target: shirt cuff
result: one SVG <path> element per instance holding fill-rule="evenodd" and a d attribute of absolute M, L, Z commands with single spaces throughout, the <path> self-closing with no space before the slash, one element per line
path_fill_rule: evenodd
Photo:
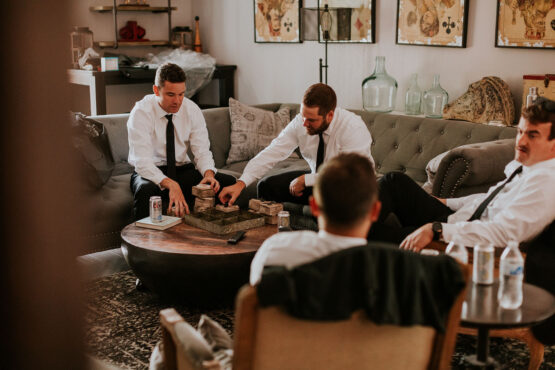
<path fill-rule="evenodd" d="M 246 174 L 244 174 L 237 180 L 242 182 L 245 183 L 245 187 L 247 187 L 255 181 L 258 180 L 254 176 Z"/>
<path fill-rule="evenodd" d="M 457 235 L 456 224 L 442 223 L 442 233 L 443 241 L 445 242 L 449 242 L 453 241 L 454 236 Z"/>
<path fill-rule="evenodd" d="M 317 178 L 317 174 L 309 173 L 311 174 L 306 174 L 304 175 L 305 185 L 306 187 L 310 187 L 314 186 L 315 183 Z"/>

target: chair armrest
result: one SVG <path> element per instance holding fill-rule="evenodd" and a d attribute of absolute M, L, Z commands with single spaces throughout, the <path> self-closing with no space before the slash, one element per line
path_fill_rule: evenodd
<path fill-rule="evenodd" d="M 444 198 L 456 197 L 473 193 L 486 191 L 492 185 L 505 178 L 504 169 L 506 165 L 514 158 L 514 147 L 515 139 L 506 139 L 467 145 L 455 148 L 445 155 L 439 165 L 432 189 L 432 194 L 439 197 Z"/>

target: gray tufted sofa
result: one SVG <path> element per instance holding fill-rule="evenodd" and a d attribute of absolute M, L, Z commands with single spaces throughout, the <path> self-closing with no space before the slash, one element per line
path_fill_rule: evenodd
<path fill-rule="evenodd" d="M 392 171 L 402 171 L 421 184 L 427 180 L 426 166 L 431 159 L 444 152 L 451 150 L 439 163 L 432 189 L 433 194 L 442 197 L 455 197 L 483 191 L 504 177 L 503 168 L 513 157 L 513 140 L 495 141 L 502 139 L 513 139 L 516 135 L 516 128 L 479 125 L 473 123 L 369 112 L 355 110 L 364 120 L 373 137 L 372 152 L 378 173 L 383 174 Z M 87 194 L 86 210 L 92 218 L 89 231 L 90 252 L 120 247 L 119 234 L 122 228 L 132 221 L 132 196 L 129 185 L 132 168 L 127 162 L 128 146 L 126 125 L 128 114 L 90 117 L 105 124 L 116 166 L 109 180 L 102 188 Z M 225 162 L 230 146 L 230 119 L 227 107 L 203 110 L 207 124 L 212 152 L 218 169 L 239 177 L 247 162 L 236 163 L 226 166 Z M 272 172 L 309 168 L 304 160 L 290 158 L 276 165 Z M 241 196 L 240 203 L 244 206 L 249 198 L 256 195 L 256 184 L 251 184 Z M 258 107 L 276 112 L 283 104 L 265 104 Z M 299 112 L 299 105 L 287 104 L 291 109 L 292 118 Z"/>

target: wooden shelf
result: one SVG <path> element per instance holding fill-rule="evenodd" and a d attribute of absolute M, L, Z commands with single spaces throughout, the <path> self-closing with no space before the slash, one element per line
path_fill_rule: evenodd
<path fill-rule="evenodd" d="M 118 47 L 124 47 L 147 46 L 180 46 L 176 43 L 172 45 L 171 43 L 166 40 L 151 40 L 149 41 L 118 41 Z M 94 43 L 101 48 L 112 48 L 116 45 L 114 41 L 99 41 Z"/>
<path fill-rule="evenodd" d="M 128 11 L 137 12 L 142 12 L 163 13 L 168 12 L 169 7 L 164 7 L 142 6 L 117 6 L 117 12 L 123 11 L 124 12 Z M 112 12 L 114 6 L 91 6 L 89 11 L 99 12 L 103 13 L 104 12 Z M 173 11 L 177 10 L 177 7 L 171 7 L 172 12 Z"/>

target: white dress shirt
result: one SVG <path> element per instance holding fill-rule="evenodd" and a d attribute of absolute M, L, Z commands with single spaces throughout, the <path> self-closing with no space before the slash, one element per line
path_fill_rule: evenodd
<path fill-rule="evenodd" d="M 479 220 L 467 221 L 485 198 L 499 185 L 505 180 L 490 188 L 488 193 L 475 194 L 460 198 L 447 199 L 447 206 L 457 212 L 448 217 L 448 223 L 443 224 L 443 239 L 450 242 L 456 234 L 465 246 L 473 246 L 477 244 L 492 244 L 498 247 L 506 247 L 509 241 L 521 242 L 531 240 L 555 219 L 555 158 L 537 163 L 531 166 L 523 166 L 522 172 L 518 175 L 502 189 L 488 205 Z M 516 161 L 512 161 L 505 167 L 505 173 L 508 178 L 520 164 Z"/>
<path fill-rule="evenodd" d="M 128 130 L 129 150 L 128 162 L 135 167 L 135 171 L 142 177 L 158 184 L 166 177 L 157 166 L 167 165 L 166 156 L 166 128 L 169 120 L 165 117 L 168 113 L 161 108 L 155 95 L 151 93 L 135 104 L 127 123 Z M 209 149 L 210 145 L 205 119 L 199 107 L 189 99 L 184 98 L 179 111 L 173 115 L 172 120 L 175 130 L 175 151 L 176 165 L 179 166 L 191 162 L 187 152 L 189 145 L 194 156 L 195 165 L 203 177 L 206 170 L 213 170 L 216 174 L 216 170 L 212 154 Z"/>
<path fill-rule="evenodd" d="M 290 269 L 326 256 L 338 251 L 352 247 L 366 245 L 368 241 L 364 238 L 359 238 L 336 235 L 329 233 L 321 229 L 318 233 L 311 231 L 297 231 L 277 233 L 266 240 L 258 250 L 251 264 L 250 280 L 250 284 L 254 285 L 260 281 L 264 266 L 283 266 Z"/>
<path fill-rule="evenodd" d="M 307 162 L 311 170 L 310 174 L 305 175 L 305 186 L 313 186 L 316 180 L 316 164 L 319 135 L 309 135 L 303 125 L 303 118 L 299 113 L 282 131 L 277 138 L 272 141 L 270 145 L 249 161 L 242 175 L 239 180 L 243 181 L 247 186 L 259 179 L 277 163 L 287 158 L 298 146 L 302 156 Z M 367 157 L 373 162 L 370 149 L 372 141 L 371 135 L 361 117 L 342 108 L 335 108 L 334 116 L 329 126 L 323 134 L 325 146 L 324 162 L 343 152 L 357 152 Z"/>

